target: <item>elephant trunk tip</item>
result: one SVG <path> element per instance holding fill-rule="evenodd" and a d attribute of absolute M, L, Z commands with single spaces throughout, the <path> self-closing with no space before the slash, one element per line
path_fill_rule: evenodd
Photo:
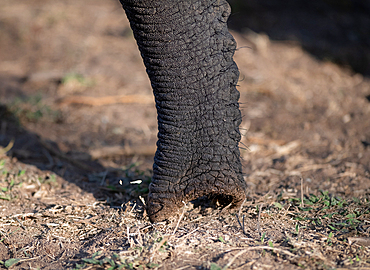
<path fill-rule="evenodd" d="M 224 209 L 228 208 L 233 209 L 237 209 L 241 207 L 246 199 L 246 192 L 239 192 L 236 197 L 234 193 L 233 195 L 217 194 L 211 194 L 185 201 L 188 202 L 192 202 L 195 207 L 201 206 L 202 207 L 204 206 L 214 208 L 220 208 Z M 170 201 L 165 202 L 154 200 L 152 194 L 148 198 L 147 213 L 151 222 L 155 223 L 164 221 L 175 215 L 180 213 L 180 210 L 183 206 L 184 200 Z"/>

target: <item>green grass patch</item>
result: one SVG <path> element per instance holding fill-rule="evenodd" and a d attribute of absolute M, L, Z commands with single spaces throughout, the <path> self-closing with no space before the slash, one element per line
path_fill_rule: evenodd
<path fill-rule="evenodd" d="M 52 122 L 57 122 L 61 121 L 61 111 L 52 109 L 49 105 L 46 105 L 41 94 L 39 93 L 25 98 L 21 98 L 17 97 L 11 103 L 7 104 L 8 109 L 14 116 L 18 121 L 33 122 L 37 122 L 41 120 L 41 119 L 45 119 Z"/>

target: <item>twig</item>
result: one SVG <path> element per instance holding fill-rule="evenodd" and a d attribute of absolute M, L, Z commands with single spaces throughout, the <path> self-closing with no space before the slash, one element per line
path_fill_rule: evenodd
<path fill-rule="evenodd" d="M 242 250 L 236 254 L 226 265 L 223 269 L 224 270 L 225 270 L 232 265 L 232 264 L 236 259 L 238 257 L 248 251 L 249 250 Z"/>
<path fill-rule="evenodd" d="M 189 233 L 182 236 L 177 239 L 184 238 L 185 238 L 199 229 L 200 228 L 197 228 L 195 229 Z"/>
<path fill-rule="evenodd" d="M 40 258 L 42 256 L 38 256 L 36 257 L 24 259 L 22 259 L 18 262 L 23 262 L 32 260 Z"/>
<path fill-rule="evenodd" d="M 261 236 L 261 229 L 260 222 L 261 218 L 259 217 L 261 217 L 261 213 L 263 205 L 261 202 L 259 209 L 258 216 L 257 226 L 257 230 L 260 236 Z"/>
<path fill-rule="evenodd" d="M 242 219 L 243 223 L 243 231 L 246 236 L 245 227 L 245 216 L 244 214 Z"/>
<path fill-rule="evenodd" d="M 7 235 L 5 233 L 5 237 L 1 239 L 0 238 L 0 242 L 2 242 L 8 237 L 12 234 L 18 231 L 19 230 L 21 229 L 19 228 L 17 228 L 17 229 L 11 232 Z M 4 234 L 3 232 L 2 234 Z"/>
<path fill-rule="evenodd" d="M 188 266 L 179 267 L 181 268 L 176 268 L 176 270 L 182 270 L 193 266 L 189 265 L 186 265 Z"/>
<path fill-rule="evenodd" d="M 288 213 L 289 209 L 291 205 L 290 203 L 288 206 L 288 207 L 285 212 L 283 216 L 286 216 Z"/>
<path fill-rule="evenodd" d="M 247 199 L 244 199 L 239 209 L 238 215 L 240 216 L 241 214 L 242 208 L 246 200 Z"/>
<path fill-rule="evenodd" d="M 80 96 L 71 96 L 60 99 L 58 102 L 61 105 L 80 104 L 85 105 L 96 106 L 100 106 L 112 104 L 126 104 L 130 103 L 143 104 L 154 104 L 153 96 L 147 95 L 127 95 L 125 96 L 121 95 L 119 96 L 108 96 L 102 97 Z"/>
<path fill-rule="evenodd" d="M 246 236 L 250 236 L 245 232 L 244 214 L 243 217 L 243 222 L 242 224 L 239 218 L 239 216 L 240 215 L 236 214 L 237 220 L 243 232 Z"/>
<path fill-rule="evenodd" d="M 269 247 L 270 246 L 257 246 L 253 247 L 250 247 L 246 249 L 244 249 L 237 253 L 227 264 L 223 269 L 224 270 L 225 270 L 232 265 L 232 264 L 236 259 L 236 258 L 245 253 L 249 251 L 263 249 L 269 250 L 273 250 L 275 252 L 280 252 L 287 255 L 294 257 L 297 256 L 292 253 L 288 251 L 282 249 Z M 235 250 L 237 250 L 236 248 Z"/>
<path fill-rule="evenodd" d="M 311 164 L 313 165 L 309 165 L 299 168 L 298 170 L 300 173 L 312 170 L 316 170 L 325 168 L 330 167 L 330 164 Z"/>
<path fill-rule="evenodd" d="M 14 217 L 15 220 L 18 221 L 18 222 L 22 228 L 26 231 L 26 228 L 25 227 L 18 218 L 19 217 Z"/>
<path fill-rule="evenodd" d="M 139 227 L 138 229 L 137 232 L 138 230 L 138 235 L 137 240 L 140 246 L 142 247 L 143 245 L 142 237 L 140 231 Z"/>
<path fill-rule="evenodd" d="M 364 237 L 348 237 L 348 241 L 350 245 L 353 244 L 357 244 L 362 246 L 366 246 L 366 247 L 370 246 L 370 238 Z"/>
<path fill-rule="evenodd" d="M 15 218 L 21 216 L 23 217 L 21 218 L 23 218 L 31 216 L 34 218 L 37 218 L 37 216 L 34 217 L 34 213 L 23 213 L 19 214 L 16 214 L 12 216 L 11 217 L 11 218 Z"/>
<path fill-rule="evenodd" d="M 173 236 L 177 230 L 181 220 L 183 218 L 185 211 L 186 204 L 183 200 L 182 202 L 184 205 L 183 211 L 181 215 L 178 220 L 177 224 L 172 234 Z"/>
<path fill-rule="evenodd" d="M 237 215 L 236 214 L 237 220 L 238 222 L 241 227 L 244 234 L 248 236 L 245 231 L 244 214 L 243 217 L 243 223 L 241 223 L 239 218 L 241 214 L 242 208 L 246 200 L 247 199 L 244 199 L 239 209 L 239 211 Z"/>
<path fill-rule="evenodd" d="M 129 243 L 130 247 L 132 247 L 132 242 L 131 244 L 130 237 L 129 227 L 127 224 L 127 239 Z"/>
<path fill-rule="evenodd" d="M 139 196 L 139 198 L 142 203 L 145 208 L 146 206 L 146 204 L 144 198 L 141 196 Z"/>
<path fill-rule="evenodd" d="M 304 200 L 303 191 L 303 178 L 302 177 L 300 178 L 301 182 L 301 206 L 303 209 L 304 205 L 303 198 Z"/>
<path fill-rule="evenodd" d="M 246 269 L 248 265 L 249 266 L 253 265 L 256 261 L 257 260 L 253 260 L 249 262 L 244 264 L 239 267 L 238 267 L 233 270 Z"/>
<path fill-rule="evenodd" d="M 88 152 L 91 157 L 92 160 L 103 158 L 118 156 L 129 156 L 133 155 L 148 156 L 152 156 L 154 155 L 156 150 L 156 146 L 154 145 L 138 145 L 134 146 L 123 146 L 125 147 L 116 146 L 102 147 L 97 149 L 91 150 Z"/>
<path fill-rule="evenodd" d="M 135 208 L 136 206 L 136 202 L 135 202 L 133 207 L 131 209 L 129 213 L 131 214 Z"/>
<path fill-rule="evenodd" d="M 151 224 L 142 228 L 140 228 L 140 230 L 144 230 L 149 228 L 153 228 L 153 225 Z"/>
<path fill-rule="evenodd" d="M 220 216 L 222 212 L 229 208 L 230 208 L 230 205 L 231 207 L 233 203 L 232 202 L 228 204 L 228 205 L 221 209 L 221 211 L 219 212 Z"/>
<path fill-rule="evenodd" d="M 164 235 L 166 236 L 163 236 L 163 238 L 155 248 L 152 253 L 152 255 L 150 259 L 151 262 L 153 258 L 153 257 L 158 249 L 168 240 L 168 235 Z"/>
<path fill-rule="evenodd" d="M 7 153 L 12 148 L 14 144 L 14 140 L 11 140 L 5 148 L 0 147 L 0 155 L 3 155 Z"/>

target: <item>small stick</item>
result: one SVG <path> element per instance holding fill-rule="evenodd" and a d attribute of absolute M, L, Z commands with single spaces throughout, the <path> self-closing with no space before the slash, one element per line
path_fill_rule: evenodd
<path fill-rule="evenodd" d="M 71 96 L 65 97 L 57 101 L 61 105 L 79 104 L 94 106 L 100 106 L 114 104 L 130 104 L 134 103 L 139 104 L 153 104 L 154 102 L 153 98 L 149 95 L 122 95 L 118 96 L 106 96 L 102 97 L 80 96 Z"/>
<path fill-rule="evenodd" d="M 18 231 L 19 230 L 21 229 L 19 228 L 18 227 L 15 231 L 11 232 L 7 235 L 3 233 L 1 233 L 5 235 L 5 237 L 1 239 L 0 240 L 0 244 L 2 242 L 8 237 L 12 234 Z"/>
<path fill-rule="evenodd" d="M 0 148 L 0 155 L 4 155 L 5 154 L 12 149 L 12 148 L 14 144 L 14 140 L 11 140 L 5 148 L 1 147 Z"/>
<path fill-rule="evenodd" d="M 177 230 L 181 220 L 183 218 L 185 211 L 186 204 L 183 200 L 182 202 L 184 205 L 183 211 L 180 217 L 179 218 L 179 219 L 175 228 L 172 235 L 174 235 Z"/>
<path fill-rule="evenodd" d="M 132 208 L 129 213 L 132 213 L 136 206 L 136 202 L 135 202 L 133 207 Z"/>
<path fill-rule="evenodd" d="M 138 230 L 138 235 L 137 240 L 141 247 L 143 246 L 143 242 L 142 238 L 139 227 Z"/>
<path fill-rule="evenodd" d="M 200 228 L 197 228 L 195 229 L 189 233 L 184 235 L 178 238 L 180 239 L 181 238 L 185 238 L 199 229 Z"/>
<path fill-rule="evenodd" d="M 145 208 L 146 206 L 146 204 L 144 198 L 141 196 L 139 196 L 139 198 L 144 206 Z"/>
<path fill-rule="evenodd" d="M 246 200 L 247 199 L 244 199 L 239 209 L 239 211 L 237 215 L 236 214 L 237 220 L 238 222 L 241 227 L 244 234 L 247 235 L 245 231 L 245 227 L 244 218 L 245 217 L 243 214 L 243 223 L 241 223 L 239 218 L 241 215 L 242 208 Z"/>
<path fill-rule="evenodd" d="M 282 249 L 269 247 L 270 246 L 256 246 L 254 247 L 250 247 L 246 249 L 242 250 L 235 255 L 223 269 L 226 269 L 232 265 L 232 264 L 236 259 L 236 258 L 245 253 L 249 251 L 261 249 L 272 250 L 275 252 L 277 251 L 290 256 L 295 257 L 297 256 L 288 251 Z"/>
<path fill-rule="evenodd" d="M 261 202 L 259 209 L 258 215 L 257 230 L 260 236 L 261 236 L 261 232 L 260 223 L 261 218 L 259 217 L 261 217 L 261 213 L 263 205 Z"/>
<path fill-rule="evenodd" d="M 301 182 L 301 205 L 302 209 L 304 206 L 303 197 L 304 199 L 303 192 L 303 178 L 302 177 L 300 178 Z"/>
<path fill-rule="evenodd" d="M 244 234 L 245 234 L 244 228 L 244 224 L 242 224 L 240 221 L 239 216 L 240 215 L 236 214 L 237 220 Z M 244 214 L 243 217 L 244 219 Z M 243 222 L 244 223 L 244 220 Z"/>
<path fill-rule="evenodd" d="M 243 215 L 243 230 L 244 234 L 246 234 L 245 229 L 245 215 Z"/>
<path fill-rule="evenodd" d="M 236 259 L 238 257 L 248 251 L 249 250 L 242 250 L 236 254 L 227 264 L 223 269 L 225 269 L 229 268 Z"/>
<path fill-rule="evenodd" d="M 18 221 L 18 222 L 23 229 L 26 230 L 25 226 L 24 226 L 18 218 L 19 217 L 14 217 L 15 220 Z"/>
<path fill-rule="evenodd" d="M 288 213 L 289 209 L 291 205 L 289 203 L 288 207 L 285 212 L 283 216 L 286 216 Z"/>
<path fill-rule="evenodd" d="M 218 213 L 220 214 L 225 210 L 229 208 L 232 204 L 233 203 L 231 203 L 226 206 L 227 207 L 222 208 L 220 212 Z"/>
<path fill-rule="evenodd" d="M 168 235 L 164 235 L 166 236 L 163 236 L 163 238 L 155 248 L 152 253 L 152 255 L 150 259 L 151 262 L 153 258 L 153 257 L 157 251 L 168 239 Z"/>
<path fill-rule="evenodd" d="M 348 237 L 348 241 L 351 246 L 352 243 L 356 244 L 369 247 L 370 245 L 370 238 L 364 237 Z"/>
<path fill-rule="evenodd" d="M 240 216 L 241 214 L 242 208 L 246 200 L 247 199 L 244 199 L 239 209 L 238 215 Z"/>
<path fill-rule="evenodd" d="M 174 270 L 182 270 L 193 266 L 189 265 L 186 265 L 188 266 L 184 266 L 176 269 Z"/>
<path fill-rule="evenodd" d="M 129 226 L 127 226 L 127 238 L 130 245 L 131 248 L 132 246 L 130 239 L 129 230 Z"/>
<path fill-rule="evenodd" d="M 18 262 L 23 262 L 37 259 L 41 257 L 42 256 L 38 256 L 36 257 L 24 259 L 22 259 Z"/>
<path fill-rule="evenodd" d="M 156 150 L 156 146 L 154 145 L 138 145 L 134 146 L 129 146 L 121 147 L 117 146 L 107 147 L 102 147 L 97 149 L 89 150 L 88 153 L 91 157 L 92 160 L 96 160 L 96 159 L 113 157 L 118 156 L 130 156 L 135 155 L 150 156 L 154 156 Z"/>

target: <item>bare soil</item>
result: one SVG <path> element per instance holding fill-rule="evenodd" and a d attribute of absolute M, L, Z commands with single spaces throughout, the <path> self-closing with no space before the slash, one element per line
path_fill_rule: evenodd
<path fill-rule="evenodd" d="M 240 101 L 243 117 L 241 151 L 249 196 L 241 209 L 219 206 L 217 201 L 202 198 L 187 204 L 167 222 L 151 224 L 144 210 L 156 140 L 156 113 L 150 85 L 128 23 L 118 1 L 108 0 L 71 1 L 31 0 L 3 0 L 0 4 L 0 268 L 23 269 L 334 269 L 370 269 L 370 98 L 368 21 L 362 14 L 367 3 L 360 9 L 346 7 L 347 1 L 324 1 L 328 7 L 308 9 L 295 5 L 293 19 L 289 22 L 289 12 L 275 12 L 269 1 L 250 1 L 246 6 L 233 0 L 235 14 L 231 17 L 232 33 L 239 44 L 234 58 L 240 69 Z M 344 21 L 350 42 L 334 46 L 341 37 Z M 309 29 L 319 27 L 312 36 Z M 330 23 L 323 19 L 327 13 Z"/>

